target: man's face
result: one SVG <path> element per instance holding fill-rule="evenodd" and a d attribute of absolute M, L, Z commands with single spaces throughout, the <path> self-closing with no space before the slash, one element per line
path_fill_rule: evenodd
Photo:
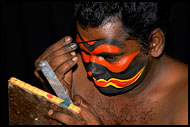
<path fill-rule="evenodd" d="M 143 80 L 148 68 L 148 59 L 141 51 L 136 39 L 130 36 L 122 29 L 122 25 L 118 22 L 114 22 L 112 23 L 108 23 L 102 26 L 97 28 L 87 27 L 86 29 L 82 29 L 77 23 L 78 32 L 76 40 L 80 47 L 81 51 L 82 58 L 88 74 L 93 80 L 96 87 L 104 94 L 110 95 L 114 95 L 124 93 L 130 90 L 139 84 Z"/>

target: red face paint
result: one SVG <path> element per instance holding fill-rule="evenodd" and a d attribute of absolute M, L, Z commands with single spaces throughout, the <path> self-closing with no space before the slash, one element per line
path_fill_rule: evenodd
<path fill-rule="evenodd" d="M 89 62 L 94 62 L 104 66 L 112 72 L 117 73 L 124 71 L 129 65 L 135 56 L 136 56 L 141 52 L 139 51 L 135 52 L 131 54 L 127 55 L 120 59 L 117 63 L 113 64 L 110 63 L 100 57 L 98 57 L 94 55 L 89 55 L 85 54 L 82 50 L 81 55 L 82 53 L 82 57 L 84 61 L 84 62 L 88 63 Z"/>
<path fill-rule="evenodd" d="M 82 57 L 85 63 L 92 62 L 94 62 L 104 66 L 112 72 L 117 73 L 124 71 L 129 65 L 135 56 L 136 56 L 141 52 L 139 51 L 135 52 L 125 56 L 119 60 L 119 61 L 114 64 L 112 64 L 107 61 L 101 57 L 96 56 L 96 54 L 105 53 L 103 52 L 110 53 L 119 53 L 120 49 L 116 46 L 113 45 L 103 44 L 97 47 L 92 51 L 90 51 L 82 44 L 84 43 L 81 43 L 79 44 L 81 49 L 85 51 L 89 54 L 91 55 L 87 55 L 85 52 L 81 51 Z M 79 35 L 77 35 L 77 42 L 81 42 L 81 38 L 80 40 Z M 89 40 L 85 38 L 81 35 L 83 39 L 83 40 L 88 41 L 89 41 Z M 93 45 L 95 43 L 94 41 Z"/>
<path fill-rule="evenodd" d="M 81 49 L 89 53 L 90 54 L 99 54 L 104 52 L 111 53 L 119 53 L 119 48 L 117 47 L 116 46 L 103 44 L 99 46 L 92 51 L 89 51 L 83 44 L 79 44 Z"/>
<path fill-rule="evenodd" d="M 125 80 L 118 79 L 116 78 L 112 78 L 107 81 L 103 79 L 95 80 L 97 79 L 93 78 L 96 85 L 100 86 L 101 87 L 113 86 L 117 88 L 123 88 L 130 85 L 136 81 L 137 79 L 138 81 L 138 79 L 141 75 L 144 69 L 143 67 L 136 75 L 129 79 Z"/>
<path fill-rule="evenodd" d="M 109 87 L 109 89 L 112 89 L 112 87 L 118 89 L 124 88 L 128 89 L 126 87 L 136 83 L 135 82 L 141 77 L 145 67 L 144 66 L 135 72 L 137 73 L 133 75 L 130 78 L 122 80 L 119 78 L 115 78 L 113 75 L 122 75 L 119 73 L 124 73 L 127 69 L 135 57 L 140 54 L 140 51 L 137 51 L 130 54 L 126 55 L 121 58 L 116 61 L 118 62 L 111 63 L 109 62 L 100 55 L 98 54 L 106 53 L 115 54 L 119 54 L 121 49 L 118 45 L 108 43 L 105 41 L 95 41 L 91 42 L 83 36 L 78 34 L 76 39 L 79 44 L 82 51 L 81 52 L 82 58 L 85 64 L 86 63 L 87 64 L 96 63 L 97 67 L 99 65 L 107 69 L 108 70 L 102 70 L 105 71 L 109 70 L 109 72 L 102 76 L 102 77 L 105 77 L 107 75 L 106 79 L 109 79 L 107 80 L 106 80 L 103 78 L 102 79 L 100 75 L 98 75 L 98 79 L 96 79 L 96 75 L 95 75 L 87 68 L 89 77 L 90 76 L 93 76 L 94 82 L 98 87 L 105 88 Z M 107 78 L 107 77 L 111 77 L 109 78 Z"/>

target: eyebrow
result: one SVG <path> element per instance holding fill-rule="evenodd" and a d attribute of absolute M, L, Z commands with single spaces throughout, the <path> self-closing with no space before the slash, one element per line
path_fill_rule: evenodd
<path fill-rule="evenodd" d="M 78 42 L 76 42 L 80 44 L 81 43 L 85 43 L 95 41 L 106 40 L 104 39 L 97 39 L 93 40 L 85 41 Z"/>
<path fill-rule="evenodd" d="M 78 44 L 82 43 L 86 43 L 89 42 L 103 40 L 101 39 L 97 39 L 85 41 L 83 41 L 84 39 L 83 38 L 77 30 L 78 37 L 79 35 L 80 40 L 83 40 L 81 42 L 77 42 Z"/>
<path fill-rule="evenodd" d="M 91 42 L 95 41 L 99 42 L 97 41 L 101 42 L 99 41 L 104 42 L 109 42 L 111 44 L 119 46 L 121 43 L 120 41 L 113 39 L 97 39 L 93 40 L 85 41 L 77 42 L 78 44 Z"/>
<path fill-rule="evenodd" d="M 79 35 L 80 40 L 83 40 L 80 42 L 76 42 L 79 44 L 83 43 L 84 44 L 88 44 L 88 42 L 98 41 L 96 42 L 100 41 L 99 42 L 101 41 L 102 42 L 109 42 L 109 43 L 120 47 L 123 43 L 121 41 L 114 39 L 110 39 L 104 38 L 96 39 L 92 40 L 84 41 L 85 39 L 81 36 L 79 32 L 77 30 L 78 37 Z M 136 38 L 133 37 L 125 37 L 125 40 L 132 40 Z"/>
<path fill-rule="evenodd" d="M 77 33 L 79 37 L 82 41 L 81 42 L 77 42 L 78 44 L 91 42 L 96 41 L 104 41 L 105 43 L 105 41 L 113 43 L 112 42 L 120 43 L 121 44 L 123 43 L 115 39 L 108 39 L 104 38 L 100 39 L 89 40 L 87 41 L 83 41 L 84 39 L 77 30 Z M 131 36 L 129 37 L 125 37 L 125 40 L 132 40 L 137 38 Z"/>

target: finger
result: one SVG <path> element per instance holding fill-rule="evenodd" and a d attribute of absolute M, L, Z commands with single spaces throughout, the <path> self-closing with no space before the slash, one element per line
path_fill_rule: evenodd
<path fill-rule="evenodd" d="M 82 102 L 82 98 L 78 95 L 75 95 L 72 100 L 73 100 L 73 103 L 78 106 L 80 106 Z"/>
<path fill-rule="evenodd" d="M 71 93 L 72 85 L 72 70 L 69 71 L 65 74 L 64 79 L 63 77 L 60 81 L 64 88 L 65 88 L 66 92 L 69 96 L 71 99 L 72 97 Z M 65 85 L 66 84 L 68 85 Z"/>
<path fill-rule="evenodd" d="M 63 55 L 67 53 L 71 52 L 71 55 L 76 55 L 76 53 L 71 51 L 75 50 L 77 48 L 77 44 L 75 43 L 70 43 L 70 44 L 63 47 L 62 47 L 54 52 L 53 52 L 45 58 L 46 61 L 50 61 L 51 59 L 56 57 L 59 56 Z"/>
<path fill-rule="evenodd" d="M 48 87 L 43 79 L 44 78 L 41 78 L 39 74 L 39 70 L 35 70 L 34 73 L 34 74 L 40 81 L 47 92 L 51 92 L 50 91 Z"/>
<path fill-rule="evenodd" d="M 57 120 L 67 125 L 83 125 L 83 123 L 77 120 L 73 117 L 69 115 L 62 113 L 51 110 L 49 110 L 48 115 L 52 118 Z"/>
<path fill-rule="evenodd" d="M 57 56 L 53 58 L 49 61 L 47 61 L 51 67 L 54 72 L 58 67 L 59 69 L 59 65 L 60 66 L 69 60 L 71 60 L 74 56 L 75 58 L 76 53 L 72 55 L 71 53 L 67 53 L 59 56 Z"/>
<path fill-rule="evenodd" d="M 57 50 L 61 48 L 62 47 L 63 47 L 68 44 L 72 41 L 72 38 L 69 36 L 67 36 L 63 38 L 51 46 L 44 52 L 42 56 L 40 56 L 40 59 L 45 59 L 48 55 Z"/>
<path fill-rule="evenodd" d="M 68 71 L 66 74 L 65 72 L 64 81 L 70 84 L 72 84 L 73 75 L 72 74 L 72 70 Z M 62 80 L 63 80 L 63 79 L 62 78 Z"/>
<path fill-rule="evenodd" d="M 64 78 L 61 82 L 62 85 L 69 97 L 71 97 L 71 84 L 68 84 L 65 80 L 64 82 Z"/>
<path fill-rule="evenodd" d="M 34 74 L 39 80 L 40 78 L 40 76 L 38 72 L 39 70 L 36 69 L 34 72 Z"/>
<path fill-rule="evenodd" d="M 73 98 L 73 103 L 78 106 L 82 106 L 89 110 L 93 109 L 92 108 L 91 105 L 80 96 L 79 95 L 75 95 Z"/>
<path fill-rule="evenodd" d="M 67 73 L 77 62 L 78 58 L 76 56 L 71 59 L 67 61 L 61 65 L 57 68 L 56 68 L 55 72 L 59 80 L 62 80 L 64 77 L 66 72 Z"/>
<path fill-rule="evenodd" d="M 92 106 L 80 96 L 79 95 L 75 95 L 73 98 L 73 103 L 76 105 L 81 107 L 81 115 L 83 120 L 88 124 L 97 125 L 102 124 L 102 122 L 98 115 L 97 114 Z"/>
<path fill-rule="evenodd" d="M 37 68 L 38 67 L 38 63 L 46 58 L 48 55 L 62 47 L 68 44 L 72 41 L 72 38 L 69 36 L 67 36 L 63 38 L 48 48 L 35 62 L 35 67 Z"/>
<path fill-rule="evenodd" d="M 39 62 L 37 62 L 37 59 L 34 64 L 35 64 L 35 68 L 38 72 L 40 70 L 39 65 L 38 67 Z"/>
<path fill-rule="evenodd" d="M 81 96 L 77 95 L 76 94 L 73 98 L 73 103 L 78 106 L 80 106 L 92 112 L 92 113 L 96 115 L 96 114 L 93 108 L 88 102 L 83 99 L 82 98 Z"/>
<path fill-rule="evenodd" d="M 36 70 L 35 69 L 34 74 L 41 82 L 45 82 L 44 81 L 40 76 L 38 72 L 40 70 Z"/>

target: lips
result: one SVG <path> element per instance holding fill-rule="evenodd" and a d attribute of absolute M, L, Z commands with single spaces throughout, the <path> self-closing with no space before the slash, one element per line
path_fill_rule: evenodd
<path fill-rule="evenodd" d="M 142 71 L 143 73 L 145 67 L 142 67 L 144 68 L 140 68 L 142 69 L 131 78 L 126 80 L 116 79 L 118 78 L 112 78 L 107 81 L 103 79 L 96 80 L 93 76 L 94 82 L 95 84 L 100 87 L 105 87 L 112 86 L 118 88 L 123 88 L 129 86 L 139 79 L 139 78 L 142 74 Z"/>

